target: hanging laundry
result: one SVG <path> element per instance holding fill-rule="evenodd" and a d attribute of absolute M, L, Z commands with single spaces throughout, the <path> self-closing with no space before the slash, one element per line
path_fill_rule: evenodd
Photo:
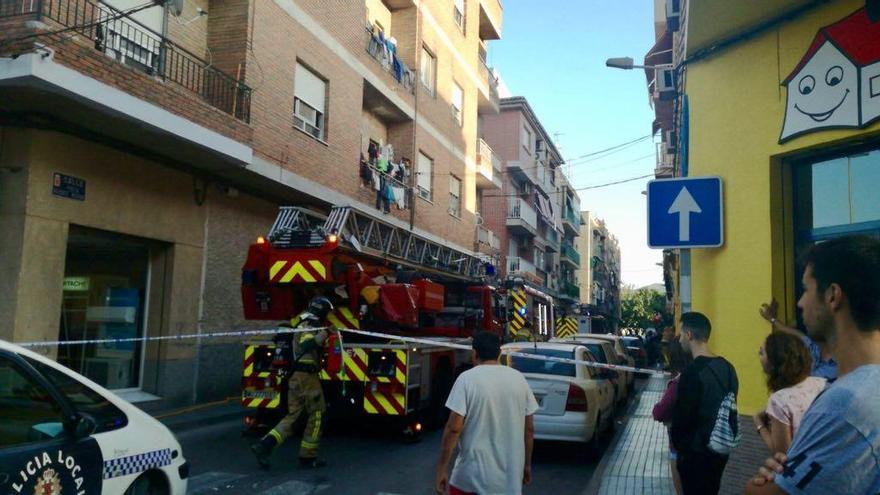
<path fill-rule="evenodd" d="M 359 176 L 361 179 L 361 185 L 365 187 L 370 187 L 372 180 L 372 174 L 369 165 L 365 159 L 365 158 L 362 152 L 360 156 L 359 169 Z"/>
<path fill-rule="evenodd" d="M 379 155 L 379 148 L 375 142 L 371 141 L 368 146 L 368 153 L 369 163 L 375 165 Z"/>

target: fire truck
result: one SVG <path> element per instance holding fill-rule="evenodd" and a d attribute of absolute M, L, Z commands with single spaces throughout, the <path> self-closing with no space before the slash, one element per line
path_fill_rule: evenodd
<path fill-rule="evenodd" d="M 507 320 L 506 291 L 486 282 L 486 261 L 423 236 L 384 218 L 377 218 L 350 206 L 335 206 L 324 220 L 298 207 L 282 207 L 269 233 L 250 246 L 242 272 L 242 295 L 245 319 L 253 320 L 291 321 L 293 325 L 314 296 L 320 295 L 331 298 L 335 308 L 327 318 L 331 326 L 389 335 L 424 338 L 437 342 L 469 345 L 474 332 L 489 331 L 504 337 Z M 324 363 L 320 373 L 330 419 L 368 417 L 385 419 L 410 435 L 417 435 L 425 421 L 429 424 L 442 421 L 445 401 L 457 374 L 470 365 L 470 351 L 436 344 L 406 342 L 396 339 L 340 331 L 339 344 L 329 354 L 340 353 L 332 367 L 333 356 Z M 290 334 L 281 334 L 272 340 L 249 342 L 245 345 L 241 405 L 254 410 L 247 420 L 249 430 L 256 433 L 270 426 L 286 412 L 286 386 L 282 369 L 291 356 Z"/>

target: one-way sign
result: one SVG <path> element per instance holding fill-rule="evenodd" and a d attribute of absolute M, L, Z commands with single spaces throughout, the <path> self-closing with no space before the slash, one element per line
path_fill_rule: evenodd
<path fill-rule="evenodd" d="M 720 247 L 723 243 L 723 216 L 722 183 L 720 177 L 689 177 L 687 178 L 661 179 L 650 181 L 647 188 L 648 208 L 648 247 L 659 249 L 672 248 L 693 248 Z"/>

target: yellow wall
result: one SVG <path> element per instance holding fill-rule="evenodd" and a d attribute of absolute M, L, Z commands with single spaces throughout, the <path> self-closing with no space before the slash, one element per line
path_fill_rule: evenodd
<path fill-rule="evenodd" d="M 811 11 L 806 15 L 712 57 L 688 66 L 685 90 L 689 100 L 690 126 L 689 176 L 719 175 L 724 179 L 725 246 L 717 249 L 692 250 L 692 294 L 693 310 L 705 313 L 713 323 L 712 349 L 735 364 L 740 380 L 740 410 L 751 415 L 765 406 L 768 394 L 757 357 L 758 347 L 771 328 L 758 314 L 759 305 L 774 295 L 782 304 L 781 318 L 794 319 L 795 304 L 792 283 L 792 259 L 791 232 L 780 210 L 791 205 L 790 197 L 784 197 L 782 162 L 785 157 L 812 148 L 821 148 L 880 130 L 880 123 L 861 130 L 820 131 L 793 139 L 781 146 L 777 144 L 784 118 L 786 90 L 780 83 L 801 59 L 819 28 L 837 21 L 864 5 L 862 0 L 841 0 Z M 693 22 L 718 22 L 709 18 L 689 20 Z"/>

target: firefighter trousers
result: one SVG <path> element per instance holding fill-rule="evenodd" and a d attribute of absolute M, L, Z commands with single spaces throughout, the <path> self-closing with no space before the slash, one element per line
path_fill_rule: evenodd
<path fill-rule="evenodd" d="M 317 374 L 304 372 L 294 372 L 288 382 L 289 389 L 288 396 L 288 413 L 275 427 L 270 433 L 279 445 L 293 434 L 293 429 L 302 414 L 306 415 L 307 421 L 301 443 L 299 457 L 304 458 L 316 458 L 323 425 L 323 417 L 326 407 L 320 381 Z"/>

